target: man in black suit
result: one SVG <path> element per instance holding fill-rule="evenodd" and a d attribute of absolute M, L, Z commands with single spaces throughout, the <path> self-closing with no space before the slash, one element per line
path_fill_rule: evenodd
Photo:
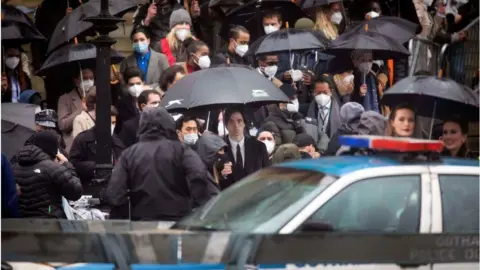
<path fill-rule="evenodd" d="M 140 117 L 140 113 L 136 117 L 131 119 L 124 122 L 123 127 L 120 132 L 118 136 L 122 141 L 126 148 L 132 145 L 137 142 L 137 132 L 139 125 Z M 144 90 L 139 96 L 137 100 L 139 109 L 142 112 L 144 108 L 151 107 L 155 107 L 159 106 L 161 99 L 160 93 L 155 90 Z"/>
<path fill-rule="evenodd" d="M 269 159 L 265 144 L 259 141 L 254 138 L 245 136 L 245 117 L 242 109 L 233 107 L 226 110 L 224 119 L 226 127 L 228 131 L 228 135 L 225 140 L 228 146 L 227 154 L 228 154 L 230 160 L 234 161 L 232 172 L 226 179 L 224 184 L 220 185 L 224 188 L 240 180 L 246 176 L 263 168 L 269 166 Z"/>

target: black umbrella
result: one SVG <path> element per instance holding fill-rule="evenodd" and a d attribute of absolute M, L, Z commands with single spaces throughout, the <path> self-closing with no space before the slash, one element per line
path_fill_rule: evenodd
<path fill-rule="evenodd" d="M 218 67 L 195 72 L 183 78 L 174 85 L 164 96 L 161 103 L 169 112 L 182 112 L 186 110 L 201 108 L 211 109 L 233 105 L 241 105 L 260 106 L 273 103 L 288 103 L 289 99 L 281 90 L 257 71 L 242 67 Z"/>
<path fill-rule="evenodd" d="M 1 40 L 4 42 L 10 43 L 10 42 L 18 44 L 25 44 L 36 41 L 44 41 L 47 39 L 35 28 L 24 24 L 16 23 L 8 23 L 5 26 L 2 22 L 1 35 Z"/>
<path fill-rule="evenodd" d="M 233 9 L 238 7 L 244 5 L 244 1 L 240 0 L 210 0 L 208 4 L 208 8 L 218 8 L 225 14 L 229 13 Z"/>
<path fill-rule="evenodd" d="M 1 8 L 1 18 L 2 26 L 7 23 L 17 23 L 22 24 L 26 26 L 35 27 L 35 25 L 33 22 L 25 13 L 18 9 L 13 6 L 7 5 L 2 5 Z"/>
<path fill-rule="evenodd" d="M 283 29 L 257 39 L 250 47 L 246 55 L 257 55 L 271 53 L 275 53 L 287 51 L 298 51 L 316 49 L 325 49 L 329 42 L 328 41 L 321 32 L 310 30 L 288 28 L 290 29 Z"/>
<path fill-rule="evenodd" d="M 277 11 L 282 15 L 283 23 L 287 22 L 293 26 L 298 19 L 304 17 L 305 15 L 301 9 L 294 3 L 288 0 L 254 0 L 242 6 L 236 8 L 229 12 L 221 29 L 220 34 L 223 38 L 228 39 L 228 32 L 232 25 L 241 25 L 245 27 L 249 30 L 251 36 L 250 40 L 255 40 L 265 34 L 262 26 L 262 19 L 264 14 L 269 11 Z"/>
<path fill-rule="evenodd" d="M 61 20 L 57 25 L 50 39 L 47 52 L 50 53 L 60 46 L 71 41 L 75 37 L 84 34 L 86 35 L 93 26 L 91 22 L 84 21 L 85 18 L 96 16 L 100 13 L 100 4 L 101 0 L 90 0 L 90 1 L 79 6 Z M 137 7 L 137 5 L 142 4 L 143 0 L 117 0 L 113 1 L 109 1 L 109 11 L 111 15 L 120 16 L 132 9 Z"/>
<path fill-rule="evenodd" d="M 333 3 L 342 2 L 342 0 L 303 0 L 300 6 L 302 9 L 306 9 L 315 8 L 325 5 L 328 5 Z"/>
<path fill-rule="evenodd" d="M 439 78 L 435 76 L 415 76 L 402 79 L 385 92 L 382 98 L 382 103 L 392 108 L 402 103 L 407 103 L 412 105 L 416 109 L 416 113 L 421 116 L 430 117 L 445 120 L 453 114 L 460 114 L 465 118 L 471 120 L 477 120 L 479 116 L 478 114 L 479 106 L 479 98 L 477 94 L 467 87 L 456 82 L 450 79 L 443 78 Z"/>
<path fill-rule="evenodd" d="M 367 27 L 368 31 L 377 32 L 381 34 L 389 36 L 394 39 L 403 44 L 408 41 L 415 36 L 419 25 L 406 20 L 399 17 L 385 16 L 381 16 L 364 21 L 350 29 L 347 33 L 353 33 L 357 31 L 361 31 Z"/>
<path fill-rule="evenodd" d="M 3 103 L 1 107 L 1 120 L 2 118 L 1 129 L 2 132 L 1 136 L 2 141 L 1 143 L 2 151 L 10 160 L 22 148 L 26 140 L 32 136 L 35 132 L 35 113 L 37 106 L 31 104 L 13 103 Z"/>
<path fill-rule="evenodd" d="M 95 45 L 88 43 L 82 43 L 80 44 L 68 44 L 56 50 L 48 56 L 40 70 L 36 74 L 43 75 L 50 70 L 55 69 L 68 69 L 75 65 L 88 66 L 96 66 L 96 58 L 97 50 Z M 118 52 L 112 49 L 111 52 L 111 60 L 112 64 L 117 64 L 121 62 L 124 58 L 124 56 Z"/>
<path fill-rule="evenodd" d="M 372 50 L 374 59 L 383 59 L 403 57 L 409 55 L 408 51 L 401 43 L 390 37 L 373 31 L 369 31 L 368 28 L 362 28 L 352 32 L 345 33 L 330 43 L 330 47 L 324 52 L 337 56 L 341 56 L 346 54 L 350 54 L 353 50 Z"/>

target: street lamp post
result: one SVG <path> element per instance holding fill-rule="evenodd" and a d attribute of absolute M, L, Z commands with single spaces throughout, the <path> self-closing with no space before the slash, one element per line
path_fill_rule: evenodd
<path fill-rule="evenodd" d="M 110 174 L 113 167 L 112 152 L 111 121 L 110 111 L 111 101 L 110 78 L 110 69 L 111 61 L 110 56 L 111 50 L 111 46 L 117 42 L 107 34 L 117 29 L 117 24 L 125 20 L 111 15 L 108 8 L 109 4 L 108 0 L 101 0 L 101 10 L 98 16 L 86 18 L 83 20 L 93 23 L 95 31 L 99 33 L 98 37 L 91 41 L 97 47 L 96 78 L 97 95 L 96 112 L 96 126 L 95 124 L 97 146 L 96 147 L 96 161 L 95 178 L 97 182 L 103 182 Z"/>

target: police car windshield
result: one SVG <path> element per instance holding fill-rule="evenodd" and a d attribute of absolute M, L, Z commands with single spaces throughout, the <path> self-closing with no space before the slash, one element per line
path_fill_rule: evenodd
<path fill-rule="evenodd" d="M 260 171 L 250 176 L 224 191 L 218 196 L 210 201 L 203 207 L 194 212 L 176 224 L 175 228 L 194 230 L 224 230 L 238 232 L 253 232 L 263 224 L 271 223 L 276 225 L 266 227 L 273 233 L 279 230 L 281 226 L 292 218 L 323 190 L 337 178 L 326 175 L 318 171 L 300 170 L 290 168 L 272 167 Z"/>

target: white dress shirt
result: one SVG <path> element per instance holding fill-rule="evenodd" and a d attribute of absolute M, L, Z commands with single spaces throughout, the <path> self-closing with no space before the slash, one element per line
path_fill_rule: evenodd
<path fill-rule="evenodd" d="M 330 110 L 332 102 L 331 100 L 327 105 L 323 106 L 318 106 L 318 118 L 322 125 L 322 129 L 325 133 L 328 125 Z"/>
<path fill-rule="evenodd" d="M 238 142 L 231 139 L 230 136 L 228 138 L 231 146 L 232 154 L 236 163 L 237 153 L 237 145 L 240 145 L 241 154 L 243 163 L 242 165 L 244 168 L 245 162 L 245 137 L 244 137 Z"/>

